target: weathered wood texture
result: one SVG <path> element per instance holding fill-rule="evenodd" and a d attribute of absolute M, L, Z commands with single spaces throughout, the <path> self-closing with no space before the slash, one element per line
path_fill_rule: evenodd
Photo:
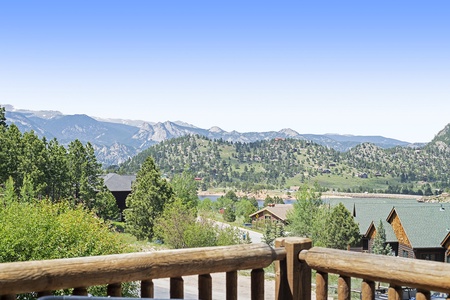
<path fill-rule="evenodd" d="M 219 247 L 211 247 L 138 253 L 77 258 L 9 263 L 0 264 L 0 293 L 5 295 L 23 293 L 55 290 L 80 286 L 90 286 L 147 279 L 165 278 L 241 270 L 265 268 L 282 255 L 282 252 L 276 251 L 267 245 L 262 243 Z"/>
<path fill-rule="evenodd" d="M 284 299 L 288 300 L 293 299 L 311 300 L 311 269 L 307 263 L 299 260 L 299 255 L 302 250 L 309 249 L 312 245 L 312 240 L 305 238 L 291 237 L 293 238 L 280 238 L 276 239 L 275 244 L 276 247 L 284 247 L 286 251 L 286 256 L 285 260 L 281 260 L 275 264 L 276 270 L 275 295 L 277 299 Z"/>
<path fill-rule="evenodd" d="M 259 300 L 264 299 L 264 286 L 265 282 L 264 277 L 264 270 L 262 269 L 255 269 L 251 271 L 251 299 L 254 300 Z"/>
<path fill-rule="evenodd" d="M 107 289 L 107 296 L 114 297 L 121 297 L 122 295 L 122 290 L 121 283 L 111 283 L 113 284 L 108 284 Z"/>
<path fill-rule="evenodd" d="M 387 282 L 394 286 L 408 286 L 430 291 L 450 292 L 450 264 L 446 263 L 387 256 L 353 252 L 316 247 L 306 251 L 302 251 L 299 256 L 300 259 L 306 261 L 311 268 L 322 272 L 338 274 L 345 276 L 360 278 L 372 281 L 376 281 Z"/>
<path fill-rule="evenodd" d="M 401 286 L 391 285 L 388 290 L 388 300 L 403 300 L 403 292 Z"/>
<path fill-rule="evenodd" d="M 327 300 L 328 298 L 328 274 L 323 272 L 318 271 L 316 274 L 316 300 Z"/>
<path fill-rule="evenodd" d="M 351 278 L 346 276 L 339 276 L 338 281 L 338 300 L 350 300 L 351 298 Z"/>
<path fill-rule="evenodd" d="M 404 245 L 408 247 L 408 248 L 412 248 L 411 242 L 410 242 L 402 224 L 396 212 L 394 212 L 394 213 L 391 217 L 390 222 L 393 228 L 395 234 L 399 243 Z"/>
<path fill-rule="evenodd" d="M 204 274 L 198 276 L 198 281 L 199 299 L 206 300 L 212 300 L 212 278 L 210 274 Z"/>
<path fill-rule="evenodd" d="M 375 282 L 368 280 L 363 280 L 361 286 L 361 299 L 364 300 L 374 300 L 375 298 Z"/>
<path fill-rule="evenodd" d="M 170 298 L 176 298 L 180 299 L 184 298 L 184 281 L 182 277 L 173 277 L 175 278 L 170 278 Z"/>
<path fill-rule="evenodd" d="M 154 284 L 152 280 L 142 280 L 141 283 L 141 298 L 153 298 L 154 296 Z"/>
<path fill-rule="evenodd" d="M 87 288 L 81 287 L 77 287 L 79 288 L 74 288 L 73 293 L 72 291 L 72 295 L 83 296 L 87 296 L 88 294 Z"/>
<path fill-rule="evenodd" d="M 417 290 L 416 296 L 416 300 L 430 300 L 431 296 L 431 295 L 430 291 L 426 291 L 422 290 L 418 289 L 420 290 Z"/>
<path fill-rule="evenodd" d="M 237 271 L 226 272 L 226 300 L 237 300 L 238 290 L 238 282 Z"/>

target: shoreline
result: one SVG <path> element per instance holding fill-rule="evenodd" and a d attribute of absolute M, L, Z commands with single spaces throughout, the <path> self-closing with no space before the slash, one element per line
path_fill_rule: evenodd
<path fill-rule="evenodd" d="M 355 193 L 333 192 L 324 192 L 321 197 L 322 199 L 331 198 L 378 198 L 401 199 L 409 199 L 420 200 L 425 197 L 418 195 L 393 194 L 371 193 Z M 258 193 L 252 193 L 236 192 L 237 197 L 241 197 L 246 196 L 250 198 L 253 197 L 260 200 L 264 200 L 266 197 L 268 195 L 272 197 L 276 196 L 280 197 L 284 200 L 295 200 L 295 192 L 290 196 L 286 194 L 281 194 L 278 192 L 265 191 Z M 218 197 L 223 196 L 227 193 L 222 192 L 206 191 L 202 191 L 198 193 L 198 196 L 216 196 Z"/>

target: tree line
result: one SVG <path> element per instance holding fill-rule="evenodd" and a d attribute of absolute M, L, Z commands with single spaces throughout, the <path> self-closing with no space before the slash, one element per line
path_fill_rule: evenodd
<path fill-rule="evenodd" d="M 74 140 L 66 146 L 62 145 L 55 139 L 48 141 L 45 137 L 40 139 L 34 131 L 21 133 L 16 125 L 7 126 L 4 107 L 0 107 L 0 181 L 6 194 L 18 198 L 18 201 L 25 202 L 35 199 L 47 199 L 55 203 L 63 200 L 70 201 L 73 205 L 81 204 L 101 217 L 107 219 L 116 219 L 119 212 L 114 197 L 106 188 L 101 175 L 103 171 L 95 156 L 93 146 L 89 143 L 83 144 L 78 140 Z"/>
<path fill-rule="evenodd" d="M 169 178 L 180 173 L 187 166 L 201 181 L 201 188 L 205 190 L 211 188 L 234 188 L 245 191 L 256 191 L 264 189 L 279 189 L 320 180 L 323 187 L 341 192 L 365 192 L 428 195 L 450 190 L 450 177 L 449 173 L 450 147 L 439 139 L 422 148 L 400 147 L 385 149 L 367 143 L 359 145 L 344 153 L 302 140 L 290 139 L 279 139 L 249 143 L 236 143 L 210 139 L 197 135 L 193 135 L 165 141 L 149 148 L 122 164 L 116 171 L 123 173 L 135 173 L 147 156 L 152 156 L 164 175 Z M 344 186 L 342 182 L 350 182 Z"/>

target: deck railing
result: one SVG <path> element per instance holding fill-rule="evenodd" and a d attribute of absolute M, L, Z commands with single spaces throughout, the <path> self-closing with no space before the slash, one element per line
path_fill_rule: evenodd
<path fill-rule="evenodd" d="M 10 263 L 0 264 L 0 300 L 15 299 L 17 294 L 35 292 L 40 296 L 48 295 L 55 290 L 73 288 L 73 295 L 86 295 L 88 287 L 96 285 L 108 285 L 107 292 L 109 296 L 121 296 L 121 284 L 125 282 L 141 281 L 141 297 L 150 298 L 154 296 L 153 279 L 170 278 L 170 298 L 184 298 L 183 276 L 198 275 L 198 299 L 212 299 L 212 282 L 211 273 L 226 272 L 226 299 L 238 299 L 237 282 L 237 270 L 251 270 L 251 299 L 264 299 L 264 268 L 275 262 L 275 300 L 298 299 L 311 300 L 312 284 L 311 279 L 312 269 L 316 270 L 316 300 L 328 300 L 328 273 L 338 274 L 338 300 L 349 300 L 351 290 L 350 277 L 362 278 L 361 296 L 362 300 L 373 300 L 375 296 L 375 281 L 379 281 L 390 285 L 388 292 L 389 300 L 402 300 L 402 286 L 417 288 L 417 300 L 430 299 L 430 291 L 437 291 L 446 293 L 450 292 L 450 264 L 345 251 L 315 247 L 311 249 L 311 240 L 303 238 L 281 238 L 276 240 L 274 248 L 261 244 L 256 244 L 176 250 L 53 260 Z"/>

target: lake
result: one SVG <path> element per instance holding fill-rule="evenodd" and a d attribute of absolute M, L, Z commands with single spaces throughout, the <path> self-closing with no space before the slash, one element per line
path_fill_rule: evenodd
<path fill-rule="evenodd" d="M 339 198 L 331 197 L 329 198 L 322 198 L 323 202 L 327 204 L 335 205 L 341 202 L 345 204 L 351 203 L 360 204 L 364 203 L 365 204 L 383 203 L 388 204 L 392 204 L 393 206 L 401 204 L 404 205 L 406 204 L 411 205 L 418 205 L 423 204 L 414 199 L 408 199 L 386 198 Z M 213 202 L 217 200 L 220 196 L 214 195 L 206 195 L 204 196 L 199 196 L 199 199 L 202 200 L 208 198 Z M 291 200 L 283 200 L 287 204 L 292 204 L 297 200 L 293 199 Z M 260 207 L 263 207 L 264 200 L 262 199 L 257 199 Z"/>

